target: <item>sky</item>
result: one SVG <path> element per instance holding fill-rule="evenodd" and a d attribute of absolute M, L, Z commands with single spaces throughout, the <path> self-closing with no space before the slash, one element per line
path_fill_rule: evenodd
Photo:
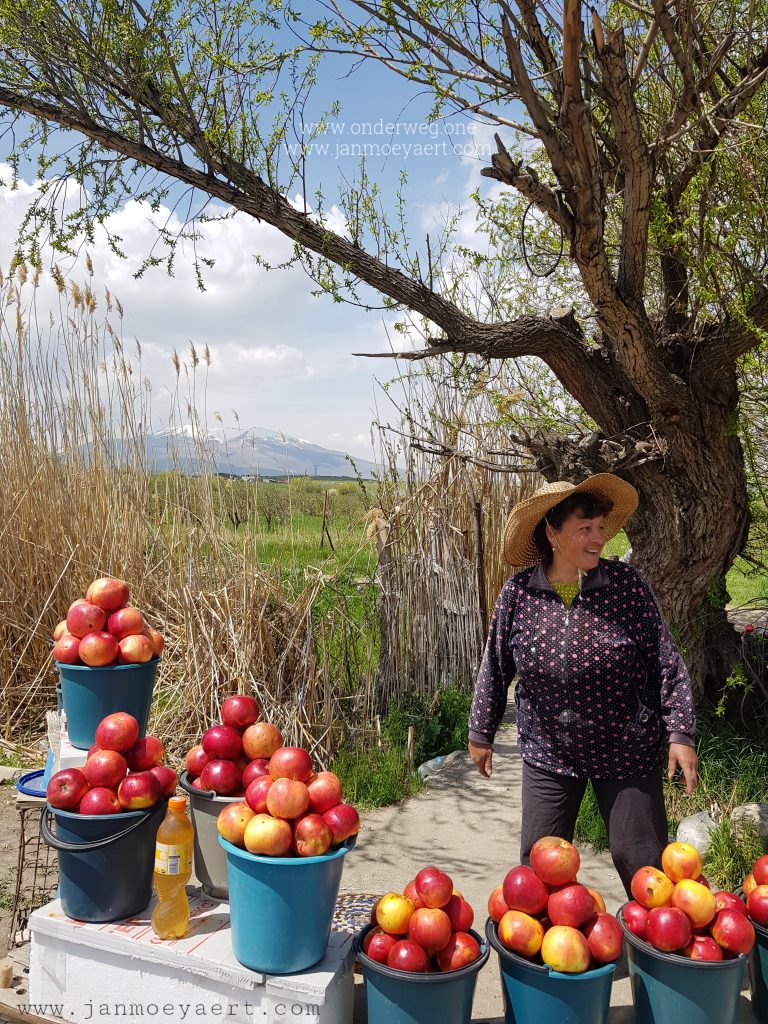
<path fill-rule="evenodd" d="M 125 260 L 111 252 L 102 235 L 87 249 L 94 266 L 93 289 L 98 301 L 106 288 L 123 303 L 123 337 L 140 340 L 144 372 L 153 381 L 153 411 L 161 430 L 176 376 L 170 359 L 175 349 L 183 360 L 191 344 L 212 354 L 204 389 L 209 425 L 241 429 L 263 426 L 362 458 L 372 459 L 371 424 L 376 416 L 393 423 L 398 414 L 378 384 L 396 375 L 395 361 L 358 359 L 351 353 L 408 347 L 392 330 L 396 315 L 363 309 L 310 295 L 315 286 L 300 268 L 267 272 L 254 261 L 255 252 L 274 262 L 291 254 L 290 242 L 275 229 L 242 215 L 205 226 L 200 251 L 216 263 L 205 275 L 205 291 L 198 290 L 190 260 L 178 259 L 173 278 L 161 267 L 151 269 L 139 280 L 133 276 L 156 236 L 148 208 L 131 199 L 110 219 L 109 228 L 121 237 Z M 428 97 L 416 95 L 412 86 L 379 68 L 364 66 L 349 78 L 346 64 L 330 62 L 322 69 L 316 96 L 317 110 L 338 98 L 343 108 L 317 143 L 321 149 L 310 156 L 311 172 L 330 201 L 340 186 L 339 173 L 349 176 L 356 170 L 355 143 L 381 144 L 382 150 L 368 161 L 368 170 L 380 182 L 384 202 L 392 205 L 400 170 L 409 172 L 407 215 L 413 236 L 434 235 L 447 207 L 464 210 L 460 230 L 467 240 L 473 233 L 469 195 L 479 185 L 487 194 L 494 184 L 480 176 L 480 168 L 490 163 L 492 130 L 459 117 L 427 125 Z M 0 187 L 0 267 L 8 268 L 18 225 L 35 188 L 32 172 L 23 170 L 19 190 Z M 83 252 L 78 262 L 60 263 L 68 276 L 81 283 L 87 279 Z M 0 150 L 0 178 L 9 182 L 8 153 Z M 40 301 L 53 296 L 53 285 L 42 283 Z M 338 208 L 330 208 L 331 225 L 343 223 Z"/>

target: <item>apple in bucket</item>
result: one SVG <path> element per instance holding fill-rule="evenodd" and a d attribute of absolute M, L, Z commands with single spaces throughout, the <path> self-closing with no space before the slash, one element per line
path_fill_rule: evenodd
<path fill-rule="evenodd" d="M 332 838 L 330 830 L 321 815 L 314 813 L 309 813 L 298 819 L 295 823 L 293 831 L 293 847 L 296 853 L 302 857 L 322 856 L 330 849 Z M 279 785 L 279 779 L 274 785 Z"/>
<path fill-rule="evenodd" d="M 292 831 L 290 823 L 286 820 L 272 817 L 268 814 L 256 814 L 247 822 L 244 834 L 244 846 L 248 852 L 261 855 L 281 857 L 290 852 L 292 841 Z"/>
<path fill-rule="evenodd" d="M 439 969 L 444 972 L 458 970 L 469 965 L 479 959 L 481 955 L 481 949 L 476 939 L 470 934 L 465 931 L 455 931 L 444 948 L 438 952 L 436 959 Z"/>
<path fill-rule="evenodd" d="M 128 583 L 120 579 L 111 577 L 103 577 L 92 582 L 86 591 L 86 601 L 98 606 L 106 612 L 116 611 L 127 604 L 130 596 Z"/>
<path fill-rule="evenodd" d="M 408 936 L 423 947 L 429 953 L 437 953 L 446 946 L 454 930 L 449 917 L 442 909 L 436 908 L 423 907 L 414 911 L 410 919 L 408 927 Z"/>
<path fill-rule="evenodd" d="M 568 841 L 559 837 L 545 836 L 536 841 L 533 845 L 530 852 L 530 864 L 537 876 L 545 883 L 550 886 L 558 886 L 573 882 L 576 878 L 580 863 L 580 857 L 577 849 Z"/>
<path fill-rule="evenodd" d="M 111 749 L 121 753 L 126 753 L 134 746 L 139 736 L 139 725 L 137 719 L 129 713 L 120 711 L 107 716 L 98 724 L 95 734 L 95 742 L 101 750 Z"/>
<path fill-rule="evenodd" d="M 155 766 L 162 764 L 165 756 L 165 748 L 163 742 L 154 736 L 147 735 L 139 738 L 125 754 L 126 763 L 130 771 L 135 772 L 150 770 Z"/>
<path fill-rule="evenodd" d="M 155 651 L 151 640 L 143 634 L 132 634 L 122 638 L 118 643 L 117 658 L 118 664 L 140 664 L 150 662 L 155 656 Z"/>
<path fill-rule="evenodd" d="M 89 633 L 98 632 L 104 629 L 107 619 L 105 611 L 101 608 L 84 600 L 77 600 L 71 605 L 67 615 L 66 622 L 67 631 L 76 637 L 83 638 Z"/>
<path fill-rule="evenodd" d="M 502 917 L 498 923 L 498 939 L 507 948 L 523 957 L 529 958 L 533 957 L 540 951 L 545 933 L 544 925 L 532 916 L 521 911 L 509 910 Z"/>
<path fill-rule="evenodd" d="M 545 932 L 541 947 L 541 955 L 544 962 L 554 970 L 563 973 L 581 973 L 587 970 L 590 963 L 591 953 L 588 941 L 584 934 L 579 930 L 570 926 L 554 925 Z"/>
<path fill-rule="evenodd" d="M 128 774 L 119 785 L 117 793 L 118 799 L 122 807 L 130 811 L 146 809 L 153 806 L 161 798 L 161 784 L 154 774 L 148 771 Z"/>
<path fill-rule="evenodd" d="M 123 809 L 117 796 L 113 789 L 104 787 L 95 787 L 88 791 L 81 800 L 78 809 L 78 813 L 86 815 L 99 815 L 120 813 Z"/>
<path fill-rule="evenodd" d="M 103 667 L 112 663 L 119 654 L 118 640 L 110 633 L 105 631 L 87 633 L 80 641 L 78 649 L 78 657 L 86 665 L 93 667 Z"/>
<path fill-rule="evenodd" d="M 104 750 L 98 749 L 88 756 L 82 770 L 90 786 L 100 788 L 106 787 L 111 790 L 116 790 L 120 783 L 128 773 L 128 765 L 123 755 L 116 751 L 108 749 Z"/>
<path fill-rule="evenodd" d="M 503 900 L 507 908 L 521 911 L 527 914 L 535 915 L 545 910 L 549 897 L 549 890 L 545 884 L 529 866 L 519 865 L 510 870 L 505 877 L 502 887 Z"/>
<path fill-rule="evenodd" d="M 245 843 L 245 831 L 248 823 L 254 816 L 254 812 L 245 802 L 237 802 L 228 805 L 222 809 L 217 819 L 217 830 L 224 839 L 236 846 L 243 847 Z"/>
<path fill-rule="evenodd" d="M 66 811 L 77 811 L 80 802 L 90 789 L 89 784 L 83 771 L 77 768 L 65 768 L 54 774 L 48 782 L 46 793 L 48 803 L 54 808 Z"/>
<path fill-rule="evenodd" d="M 221 718 L 224 725 L 239 729 L 247 727 L 256 722 L 260 713 L 259 705 L 255 698 L 249 695 L 234 694 L 226 698 L 221 707 Z"/>

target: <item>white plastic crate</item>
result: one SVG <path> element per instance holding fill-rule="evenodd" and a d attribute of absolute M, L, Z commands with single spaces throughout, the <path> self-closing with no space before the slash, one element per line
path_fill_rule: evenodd
<path fill-rule="evenodd" d="M 351 1024 L 354 992 L 352 936 L 332 930 L 326 957 L 314 967 L 298 974 L 280 976 L 259 974 L 240 965 L 231 951 L 228 904 L 209 900 L 198 894 L 190 896 L 191 924 L 183 940 L 158 940 L 151 930 L 150 919 L 154 903 L 134 918 L 111 924 L 86 924 L 66 918 L 58 900 L 39 909 L 31 916 L 30 1001 L 41 1016 L 87 1024 L 117 1020 L 132 1024 L 183 1024 L 220 1019 L 228 1024 L 285 1024 L 286 1020 L 309 1024 Z"/>

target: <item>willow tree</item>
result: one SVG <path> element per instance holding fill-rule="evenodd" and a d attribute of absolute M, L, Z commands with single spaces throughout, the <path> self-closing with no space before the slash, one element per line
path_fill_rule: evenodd
<path fill-rule="evenodd" d="M 544 476 L 575 479 L 595 471 L 615 471 L 636 484 L 642 501 L 629 531 L 635 562 L 651 581 L 669 618 L 678 628 L 700 693 L 714 697 L 723 681 L 727 659 L 725 574 L 746 542 L 749 519 L 743 452 L 738 437 L 738 361 L 761 345 L 767 325 L 765 141 L 768 14 L 764 0 L 660 0 L 614 3 L 586 20 L 579 0 L 553 4 L 522 0 L 328 0 L 317 20 L 283 1 L 197 0 L 182 6 L 170 0 L 0 0 L 0 93 L 11 156 L 36 158 L 48 187 L 29 214 L 25 236 L 34 256 L 41 230 L 62 247 L 132 194 L 158 202 L 180 196 L 179 186 L 271 224 L 294 241 L 298 257 L 324 289 L 345 298 L 365 284 L 430 324 L 430 338 L 416 358 L 461 353 L 487 361 L 535 357 L 545 362 L 595 427 L 587 436 L 550 431 L 528 439 Z M 577 301 L 536 307 L 545 290 L 533 289 L 525 311 L 492 304 L 470 307 L 440 260 L 456 250 L 404 244 L 404 235 L 376 213 L 375 186 L 363 173 L 342 197 L 347 227 L 334 232 L 320 212 L 287 201 L 290 189 L 311 179 L 309 143 L 292 159 L 282 147 L 323 64 L 324 50 L 360 55 L 434 94 L 434 116 L 460 111 L 496 127 L 496 152 L 485 172 L 519 196 L 544 233 L 560 238 Z M 57 220 L 55 194 L 67 177 L 83 184 L 80 202 Z M 513 233 L 518 206 L 500 198 L 493 222 L 506 214 Z M 159 228 L 169 253 L 177 241 Z M 195 212 L 185 218 L 194 234 Z"/>

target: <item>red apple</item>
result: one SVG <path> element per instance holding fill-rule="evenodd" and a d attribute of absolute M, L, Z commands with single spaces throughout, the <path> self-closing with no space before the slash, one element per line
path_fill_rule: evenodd
<path fill-rule="evenodd" d="M 129 599 L 129 589 L 128 584 L 117 578 L 108 577 L 95 580 L 89 587 L 86 594 L 86 600 L 96 605 L 107 612 L 114 612 L 126 605 Z"/>
<path fill-rule="evenodd" d="M 53 634 L 53 638 L 55 642 L 60 639 L 62 635 L 68 633 L 66 626 L 66 620 L 61 620 L 54 629 Z"/>
<path fill-rule="evenodd" d="M 449 940 L 453 930 L 450 919 L 443 909 L 424 907 L 414 911 L 409 921 L 408 932 L 409 938 L 418 943 L 431 953 L 435 953 L 445 947 Z"/>
<path fill-rule="evenodd" d="M 414 973 L 426 973 L 429 969 L 429 958 L 422 946 L 411 940 L 405 939 L 396 942 L 390 951 L 387 958 L 387 966 L 394 969 Z"/>
<path fill-rule="evenodd" d="M 667 845 L 663 851 L 661 860 L 664 873 L 674 882 L 678 882 L 684 879 L 696 880 L 702 871 L 702 859 L 697 849 L 691 844 L 684 842 L 674 842 Z"/>
<path fill-rule="evenodd" d="M 748 898 L 749 894 L 756 888 L 757 884 L 753 873 L 749 872 L 744 879 L 742 887 L 745 898 Z"/>
<path fill-rule="evenodd" d="M 747 916 L 748 911 L 745 902 L 733 893 L 728 891 L 718 891 L 714 893 L 717 911 L 725 909 L 729 909 L 737 911 Z"/>
<path fill-rule="evenodd" d="M 546 885 L 536 874 L 531 867 L 520 865 L 511 869 L 505 877 L 502 887 L 504 901 L 508 908 L 521 911 L 527 914 L 536 915 L 546 909 L 549 893 Z"/>
<path fill-rule="evenodd" d="M 768 855 L 762 855 L 756 859 L 753 865 L 751 874 L 752 874 L 757 885 L 768 885 Z"/>
<path fill-rule="evenodd" d="M 303 857 L 320 856 L 326 853 L 330 847 L 332 838 L 330 830 L 321 815 L 314 813 L 308 813 L 295 822 L 293 833 L 293 846 L 297 854 Z M 275 785 L 279 783 L 280 780 L 276 780 Z"/>
<path fill-rule="evenodd" d="M 710 926 L 710 932 L 713 937 L 723 949 L 732 954 L 737 955 L 741 953 L 747 955 L 751 952 L 755 939 L 755 933 L 751 922 L 738 911 L 726 909 L 719 912 Z"/>
<path fill-rule="evenodd" d="M 273 784 L 267 792 L 266 799 L 268 812 L 274 816 L 285 819 L 297 819 L 306 813 L 309 803 L 309 794 L 306 786 L 303 782 L 282 777 L 273 780 Z"/>
<path fill-rule="evenodd" d="M 203 791 L 203 787 L 199 777 L 191 779 L 189 783 L 192 787 Z"/>
<path fill-rule="evenodd" d="M 453 882 L 447 874 L 434 866 L 427 866 L 419 871 L 414 879 L 416 889 L 426 908 L 443 908 L 448 902 L 453 892 Z"/>
<path fill-rule="evenodd" d="M 149 770 L 156 765 L 162 764 L 165 754 L 164 744 L 158 738 L 148 735 L 138 739 L 126 754 L 126 761 L 130 771 L 137 772 Z"/>
<path fill-rule="evenodd" d="M 189 749 L 186 756 L 185 764 L 188 774 L 192 776 L 196 776 L 200 774 L 205 766 L 211 759 L 205 752 L 201 744 L 198 744 Z"/>
<path fill-rule="evenodd" d="M 117 793 L 120 804 L 127 810 L 139 810 L 153 806 L 161 797 L 161 786 L 159 780 L 149 771 L 126 775 L 120 784 Z"/>
<path fill-rule="evenodd" d="M 717 911 L 716 899 L 709 889 L 691 878 L 684 878 L 677 882 L 673 890 L 671 901 L 672 906 L 682 910 L 687 914 L 694 928 L 701 928 L 709 924 L 713 919 Z"/>
<path fill-rule="evenodd" d="M 541 953 L 544 963 L 552 967 L 556 971 L 563 973 L 581 973 L 589 968 L 591 954 L 589 944 L 586 937 L 577 929 L 567 926 L 552 925 L 545 934 L 542 942 Z"/>
<path fill-rule="evenodd" d="M 651 908 L 649 912 L 646 924 L 647 941 L 657 949 L 663 952 L 675 952 L 681 950 L 690 943 L 692 936 L 692 928 L 691 923 L 685 912 L 677 908 L 669 906 Z"/>
<path fill-rule="evenodd" d="M 88 750 L 86 755 L 86 759 L 91 757 L 92 754 L 101 749 L 97 743 L 93 743 Z"/>
<path fill-rule="evenodd" d="M 146 626 L 145 621 L 140 611 L 136 607 L 128 606 L 111 613 L 107 621 L 107 628 L 119 641 L 130 635 L 141 635 Z"/>
<path fill-rule="evenodd" d="M 398 941 L 395 936 L 391 935 L 377 927 L 372 929 L 367 933 L 363 942 L 363 951 L 368 957 L 376 962 L 386 964 L 388 954 L 391 949 Z"/>
<path fill-rule="evenodd" d="M 747 900 L 747 908 L 749 915 L 754 922 L 763 927 L 768 927 L 768 885 L 764 884 L 759 884 L 750 894 Z"/>
<path fill-rule="evenodd" d="M 236 694 L 226 698 L 221 707 L 221 719 L 223 724 L 235 728 L 242 728 L 247 727 L 256 722 L 259 716 L 260 708 L 255 698 L 249 695 Z"/>
<path fill-rule="evenodd" d="M 79 805 L 79 813 L 86 815 L 101 815 L 118 813 L 122 812 L 122 807 L 114 790 L 106 787 L 95 787 L 88 791 L 83 797 Z"/>
<path fill-rule="evenodd" d="M 547 906 L 547 914 L 553 925 L 563 925 L 578 928 L 594 914 L 594 905 L 592 896 L 587 888 L 579 884 L 571 884 L 557 890 L 549 895 Z"/>
<path fill-rule="evenodd" d="M 173 796 L 176 790 L 178 782 L 178 777 L 176 772 L 168 766 L 158 764 L 151 767 L 149 770 L 159 781 L 161 788 L 161 796 L 168 798 Z"/>
<path fill-rule="evenodd" d="M 206 730 L 202 738 L 202 745 L 205 752 L 214 760 L 228 760 L 235 761 L 240 757 L 242 750 L 241 738 L 235 729 L 226 725 L 215 725 Z"/>
<path fill-rule="evenodd" d="M 66 621 L 67 631 L 78 638 L 83 638 L 86 634 L 103 630 L 106 622 L 106 615 L 103 609 L 86 601 L 77 601 L 70 607 Z"/>
<path fill-rule="evenodd" d="M 263 813 L 267 812 L 267 795 L 274 781 L 269 775 L 262 775 L 253 780 L 246 788 L 245 793 L 245 800 L 255 813 Z"/>
<path fill-rule="evenodd" d="M 412 901 L 415 909 L 419 909 L 425 906 L 416 889 L 415 880 L 411 880 L 405 887 L 403 890 L 403 895 Z"/>
<path fill-rule="evenodd" d="M 627 928 L 634 934 L 645 941 L 647 941 L 647 922 L 648 910 L 636 901 L 630 901 L 623 907 L 623 918 Z"/>
<path fill-rule="evenodd" d="M 95 734 L 95 741 L 102 750 L 115 750 L 121 753 L 125 753 L 136 743 L 139 733 L 139 725 L 137 719 L 128 713 L 120 711 L 106 716 L 98 725 Z"/>
<path fill-rule="evenodd" d="M 123 755 L 113 750 L 97 750 L 88 757 L 82 770 L 90 787 L 105 788 L 116 790 L 122 780 L 128 774 L 128 766 Z"/>
<path fill-rule="evenodd" d="M 153 657 L 160 657 L 164 649 L 164 635 L 156 629 L 150 626 L 146 626 L 142 633 L 143 636 L 147 637 L 152 645 L 153 653 Z"/>
<path fill-rule="evenodd" d="M 375 921 L 385 932 L 395 935 L 407 935 L 410 920 L 415 910 L 413 903 L 406 897 L 398 893 L 390 892 L 383 895 L 378 901 L 375 908 Z"/>
<path fill-rule="evenodd" d="M 283 856 L 290 851 L 292 841 L 292 831 L 290 823 L 283 819 L 275 818 L 268 814 L 255 814 L 246 825 L 244 837 L 245 847 L 250 853 L 272 856 Z"/>
<path fill-rule="evenodd" d="M 499 941 L 506 947 L 521 956 L 528 958 L 534 957 L 540 950 L 545 933 L 543 924 L 532 916 L 516 910 L 510 910 L 501 917 L 497 927 Z"/>
<path fill-rule="evenodd" d="M 75 768 L 67 768 L 61 770 L 53 775 L 47 784 L 46 797 L 49 804 L 56 809 L 76 812 L 82 799 L 87 793 L 89 789 L 89 784 L 82 770 Z"/>
<path fill-rule="evenodd" d="M 497 924 L 506 912 L 510 909 L 503 898 L 503 886 L 499 885 L 493 890 L 488 901 L 488 912 L 490 916 Z"/>
<path fill-rule="evenodd" d="M 321 771 L 311 778 L 308 783 L 310 798 L 310 808 L 317 813 L 321 814 L 342 802 L 342 785 L 337 775 L 329 771 Z"/>
<path fill-rule="evenodd" d="M 111 634 L 105 631 L 87 633 L 79 642 L 78 656 L 83 663 L 91 667 L 103 667 L 112 663 L 118 655 L 118 642 Z"/>
<path fill-rule="evenodd" d="M 256 722 L 246 728 L 242 736 L 242 745 L 245 755 L 251 759 L 265 758 L 269 759 L 283 744 L 283 738 L 279 728 L 267 722 Z"/>
<path fill-rule="evenodd" d="M 623 944 L 623 933 L 620 925 L 616 918 L 606 913 L 598 913 L 597 915 L 585 923 L 582 930 L 587 939 L 592 957 L 600 963 L 608 963 L 617 959 L 621 956 Z"/>
<path fill-rule="evenodd" d="M 707 961 L 722 961 L 724 957 L 723 951 L 717 942 L 710 936 L 700 935 L 694 934 L 691 942 L 681 951 L 683 956 L 694 960 Z"/>
<path fill-rule="evenodd" d="M 465 931 L 455 931 L 451 937 L 445 947 L 438 953 L 436 958 L 440 970 L 444 972 L 457 970 L 479 959 L 481 955 L 480 947 L 474 937 Z"/>
<path fill-rule="evenodd" d="M 460 896 L 453 894 L 444 909 L 450 920 L 453 931 L 460 932 L 468 932 L 472 925 L 474 920 L 474 911 L 470 904 Z"/>
<path fill-rule="evenodd" d="M 313 773 L 312 762 L 309 753 L 302 748 L 294 747 L 281 747 L 271 755 L 269 762 L 269 769 L 273 780 L 284 778 L 304 783 L 308 782 Z"/>
<path fill-rule="evenodd" d="M 575 880 L 580 864 L 580 857 L 578 851 L 570 842 L 558 837 L 548 836 L 539 839 L 533 844 L 530 854 L 530 864 L 537 876 L 546 884 L 556 886 L 567 884 Z"/>
<path fill-rule="evenodd" d="M 201 787 L 206 790 L 212 790 L 218 795 L 230 795 L 235 793 L 241 785 L 241 772 L 233 760 L 211 760 L 204 767 L 200 775 Z"/>
<path fill-rule="evenodd" d="M 71 665 L 78 664 L 80 661 L 78 652 L 79 650 L 80 639 L 67 632 L 62 635 L 56 642 L 53 649 L 53 656 L 56 661 L 64 664 Z"/>
<path fill-rule="evenodd" d="M 248 823 L 254 816 L 254 812 L 245 802 L 229 803 L 220 812 L 217 819 L 217 829 L 220 835 L 229 842 L 241 848 L 245 848 L 245 831 Z"/>
<path fill-rule="evenodd" d="M 256 778 L 264 776 L 269 776 L 269 764 L 268 759 L 262 758 L 257 758 L 247 763 L 243 770 L 243 785 L 246 789 Z"/>
<path fill-rule="evenodd" d="M 154 656 L 154 649 L 150 640 L 142 634 L 130 634 L 119 640 L 118 645 L 117 660 L 119 664 L 142 664 L 151 661 Z"/>
<path fill-rule="evenodd" d="M 358 813 L 354 807 L 345 803 L 340 803 L 325 812 L 323 816 L 332 833 L 332 845 L 336 846 L 345 840 L 357 834 L 360 826 L 360 821 Z"/>
<path fill-rule="evenodd" d="M 653 866 L 645 866 L 638 869 L 633 876 L 631 882 L 631 892 L 636 901 L 649 910 L 670 905 L 674 884 L 668 876 Z"/>

